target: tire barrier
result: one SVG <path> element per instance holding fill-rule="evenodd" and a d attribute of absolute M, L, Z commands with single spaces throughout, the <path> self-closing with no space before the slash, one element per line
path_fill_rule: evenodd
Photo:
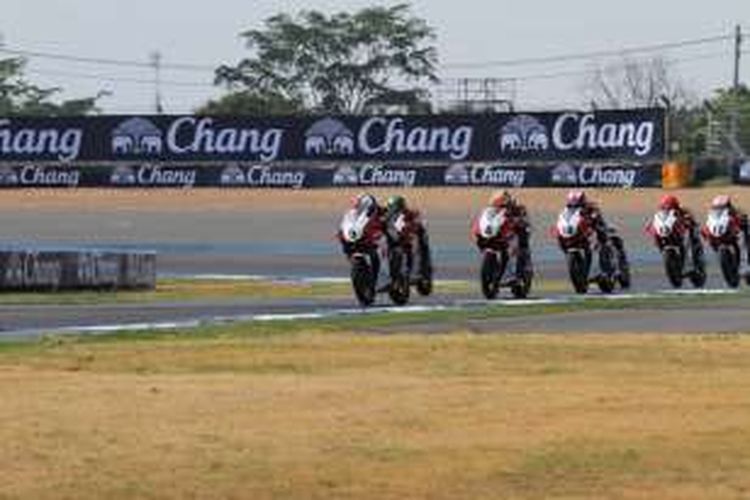
<path fill-rule="evenodd" d="M 156 285 L 156 254 L 151 252 L 70 251 L 49 251 L 5 250 L 0 252 L 0 291 L 46 291 L 69 290 L 154 290 Z"/>

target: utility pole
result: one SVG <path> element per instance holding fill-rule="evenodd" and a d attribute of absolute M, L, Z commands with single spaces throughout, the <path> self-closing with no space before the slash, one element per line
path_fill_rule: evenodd
<path fill-rule="evenodd" d="M 735 27 L 734 48 L 734 62 L 733 83 L 731 91 L 731 95 L 730 104 L 732 108 L 730 115 L 730 145 L 736 158 L 744 155 L 738 139 L 738 124 L 739 120 L 738 113 L 738 97 L 740 89 L 740 75 L 739 77 L 740 68 L 742 37 L 741 27 L 738 23 Z"/>
<path fill-rule="evenodd" d="M 740 62 L 741 56 L 742 36 L 741 27 L 738 23 L 735 28 L 735 37 L 734 60 L 734 70 L 733 89 L 736 93 L 739 89 L 740 81 Z"/>
<path fill-rule="evenodd" d="M 154 69 L 154 83 L 155 99 L 154 101 L 156 114 L 163 114 L 163 108 L 161 90 L 161 65 L 162 57 L 160 51 L 155 51 L 150 54 L 151 64 Z"/>

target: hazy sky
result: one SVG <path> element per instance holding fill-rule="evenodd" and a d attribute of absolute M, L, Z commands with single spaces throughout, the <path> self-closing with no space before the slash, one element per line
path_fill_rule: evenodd
<path fill-rule="evenodd" d="M 416 14 L 426 19 L 436 30 L 443 77 L 519 77 L 516 88 L 517 107 L 529 109 L 581 106 L 587 101 L 581 91 L 585 75 L 569 73 L 585 72 L 609 60 L 568 61 L 564 63 L 489 67 L 466 69 L 450 65 L 607 50 L 731 34 L 738 22 L 746 34 L 741 79 L 750 83 L 750 0 L 624 0 L 531 0 L 416 0 L 412 2 Z M 244 29 L 260 27 L 264 18 L 279 12 L 296 12 L 302 8 L 326 11 L 353 10 L 375 4 L 365 0 L 320 1 L 264 0 L 0 0 L 0 27 L 5 47 L 90 57 L 147 61 L 151 51 L 161 51 L 165 63 L 185 63 L 210 66 L 238 61 L 246 52 L 238 35 Z M 153 109 L 154 93 L 149 70 L 30 58 L 28 79 L 43 85 L 64 87 L 66 97 L 93 95 L 102 89 L 113 93 L 100 102 L 106 112 L 144 113 Z M 700 97 L 717 87 L 732 82 L 733 42 L 724 41 L 663 52 L 687 87 Z M 166 112 L 186 112 L 221 91 L 211 86 L 211 71 L 165 71 L 163 89 Z"/>

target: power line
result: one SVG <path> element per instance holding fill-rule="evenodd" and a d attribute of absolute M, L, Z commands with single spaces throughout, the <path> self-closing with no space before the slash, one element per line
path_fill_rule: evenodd
<path fill-rule="evenodd" d="M 1 46 L 0 52 L 22 57 L 46 59 L 80 63 L 149 69 L 153 69 L 153 63 L 151 62 L 122 59 L 101 58 L 95 57 L 80 56 L 68 54 L 54 53 L 12 48 L 5 46 Z M 160 68 L 168 70 L 212 72 L 216 70 L 216 66 L 181 63 L 163 63 Z"/>
<path fill-rule="evenodd" d="M 545 56 L 514 59 L 460 63 L 449 63 L 441 66 L 447 69 L 463 69 L 482 68 L 502 66 L 517 66 L 553 63 L 609 57 L 640 53 L 655 52 L 720 42 L 734 39 L 734 34 L 717 36 L 640 46 L 629 47 L 618 49 L 563 54 L 552 56 Z"/>
<path fill-rule="evenodd" d="M 440 66 L 445 69 L 465 69 L 504 66 L 516 66 L 551 63 L 590 59 L 667 50 L 732 40 L 735 35 L 720 35 L 679 41 L 607 50 L 596 51 L 514 59 L 481 61 L 464 63 L 448 63 Z M 0 52 L 24 57 L 48 59 L 71 62 L 148 69 L 153 69 L 153 63 L 139 60 L 92 57 L 30 50 L 0 46 Z M 162 63 L 161 68 L 167 70 L 194 71 L 215 71 L 216 66 L 187 63 Z"/>
<path fill-rule="evenodd" d="M 554 72 L 520 75 L 503 77 L 502 80 L 510 80 L 518 82 L 540 80 L 555 79 L 576 76 L 581 76 L 589 74 L 595 74 L 602 70 L 599 68 L 593 69 L 589 69 Z M 731 55 L 726 52 L 713 52 L 696 56 L 671 59 L 665 61 L 669 64 L 679 64 L 703 60 L 717 59 L 729 57 Z"/>
<path fill-rule="evenodd" d="M 25 69 L 24 73 L 34 74 L 44 76 L 54 76 L 67 78 L 106 81 L 116 83 L 131 83 L 135 84 L 153 86 L 154 80 L 148 79 L 125 77 L 101 75 L 92 74 L 51 70 L 45 70 Z M 160 80 L 160 83 L 165 86 L 178 87 L 211 88 L 218 88 L 210 83 L 203 83 L 195 81 L 164 80 Z"/>

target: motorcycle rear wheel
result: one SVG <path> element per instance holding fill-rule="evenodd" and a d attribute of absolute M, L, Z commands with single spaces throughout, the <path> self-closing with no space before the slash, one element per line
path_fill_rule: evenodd
<path fill-rule="evenodd" d="M 429 247 L 425 245 L 425 247 L 420 247 L 420 265 L 419 278 L 416 285 L 418 293 L 423 296 L 429 296 L 433 290 L 433 272 L 431 254 Z"/>
<path fill-rule="evenodd" d="M 615 271 L 614 264 L 612 261 L 613 257 L 612 253 L 612 249 L 608 244 L 599 249 L 599 256 L 600 274 L 597 279 L 597 284 L 601 292 L 605 294 L 609 294 L 613 292 L 615 287 Z"/>
<path fill-rule="evenodd" d="M 630 266 L 624 246 L 621 240 L 618 240 L 615 245 L 615 249 L 617 256 L 617 262 L 618 268 L 617 279 L 622 289 L 629 289 L 631 285 L 631 279 Z"/>
<path fill-rule="evenodd" d="M 731 288 L 736 288 L 740 285 L 739 261 L 737 252 L 732 248 L 728 246 L 721 246 L 719 249 L 719 257 L 722 273 L 726 284 Z"/>
<path fill-rule="evenodd" d="M 666 274 L 669 282 L 673 288 L 681 288 L 683 281 L 683 264 L 682 259 L 677 249 L 673 247 L 664 248 L 663 258 Z"/>
<path fill-rule="evenodd" d="M 689 278 L 692 284 L 696 288 L 701 288 L 706 285 L 707 277 L 705 259 L 702 248 L 696 250 L 694 250 L 693 257 L 694 270 L 690 273 Z"/>
<path fill-rule="evenodd" d="M 408 303 L 410 294 L 410 287 L 408 274 L 405 271 L 403 250 L 395 247 L 391 252 L 389 260 L 390 270 L 390 284 L 388 288 L 388 293 L 393 303 L 400 306 Z"/>
<path fill-rule="evenodd" d="M 530 254 L 521 254 L 518 258 L 515 283 L 511 287 L 511 292 L 515 298 L 522 299 L 527 297 L 531 289 L 533 277 L 533 269 Z"/>

